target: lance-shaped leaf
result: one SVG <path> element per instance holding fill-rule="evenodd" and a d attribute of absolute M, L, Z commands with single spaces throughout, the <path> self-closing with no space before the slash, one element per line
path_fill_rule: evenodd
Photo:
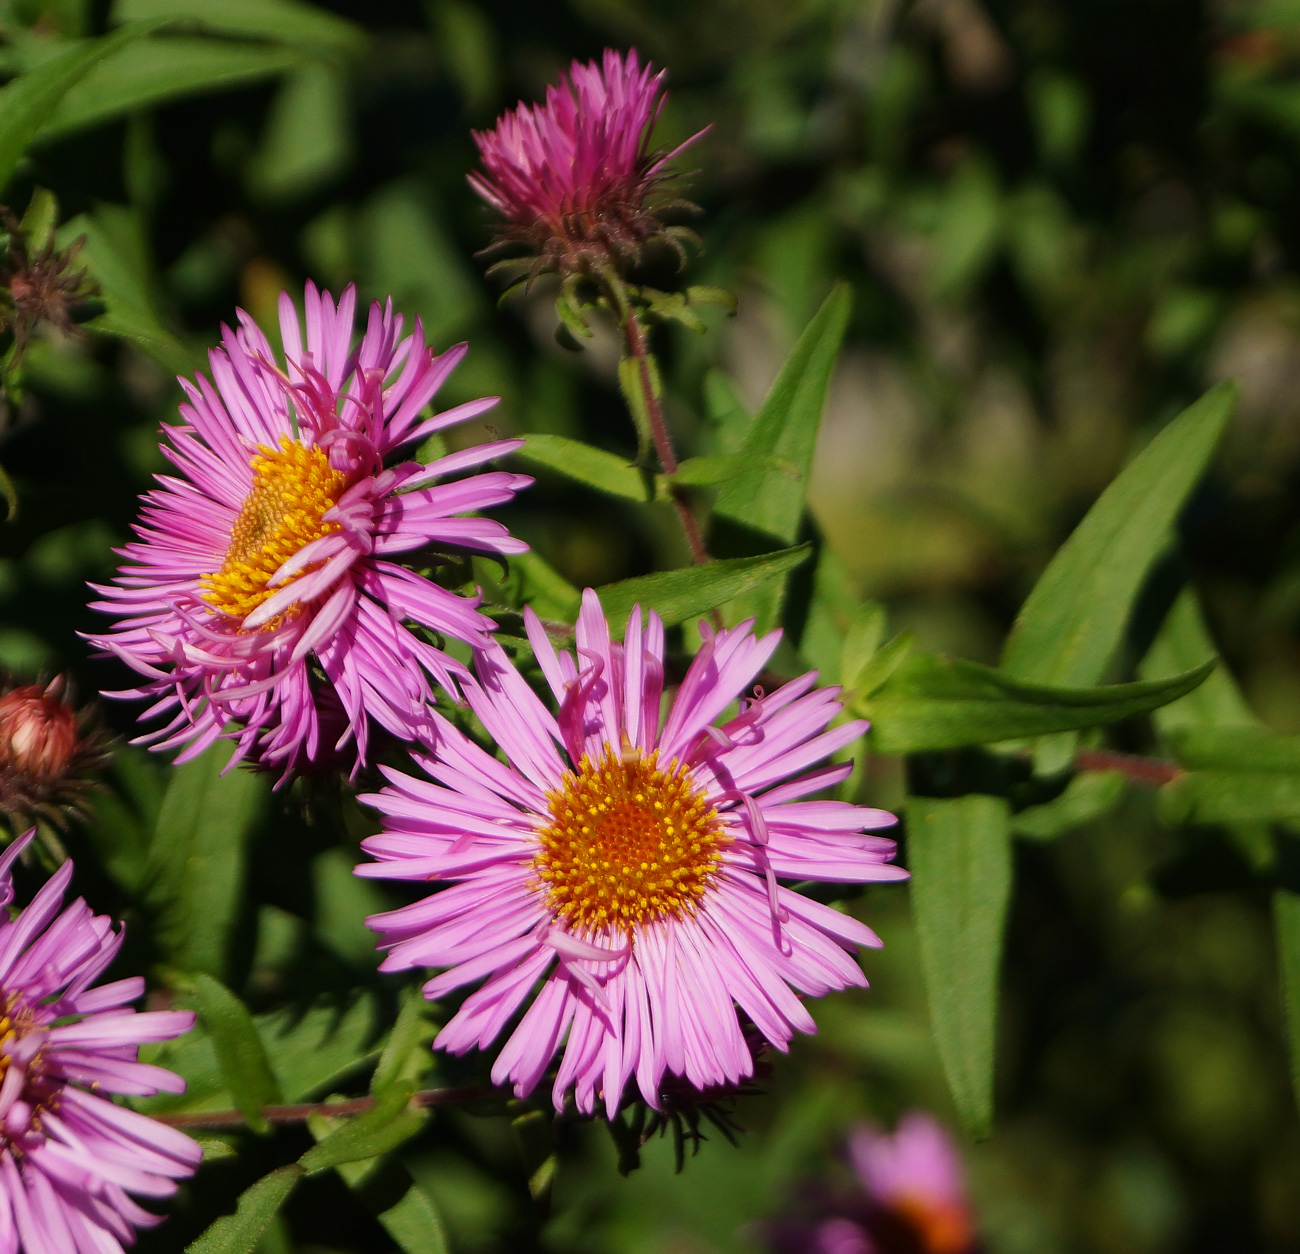
<path fill-rule="evenodd" d="M 119 118 L 135 111 L 201 93 L 227 90 L 281 74 L 303 63 L 303 54 L 295 49 L 238 41 L 165 37 L 157 37 L 140 42 L 85 74 L 61 99 L 36 137 L 41 144 L 82 129 Z"/>
<path fill-rule="evenodd" d="M 259 37 L 324 53 L 355 51 L 365 43 L 365 33 L 361 28 L 319 6 L 295 0 L 114 0 L 110 19 L 115 23 L 149 19 L 168 19 L 202 25 L 211 30 L 241 37 Z"/>
<path fill-rule="evenodd" d="M 790 545 L 797 537 L 824 401 L 849 317 L 851 297 L 847 283 L 836 286 L 800 337 L 758 411 L 741 453 L 755 461 L 750 472 L 731 478 L 718 493 L 714 513 Z M 769 459 L 777 459 L 792 469 L 781 468 Z"/>
<path fill-rule="evenodd" d="M 264 1132 L 270 1128 L 261 1110 L 266 1106 L 279 1104 L 282 1095 L 254 1021 L 244 1004 L 222 984 L 208 975 L 198 974 L 189 985 L 199 1016 L 211 1037 L 222 1078 L 235 1103 L 255 1131 Z"/>
<path fill-rule="evenodd" d="M 717 560 L 694 566 L 620 581 L 597 589 L 613 630 L 621 630 L 635 604 L 653 608 L 669 627 L 703 615 L 721 604 L 783 577 L 807 558 L 811 546 L 803 545 L 753 557 Z"/>
<path fill-rule="evenodd" d="M 617 455 L 570 438 L 548 434 L 529 434 L 525 446 L 514 455 L 526 465 L 547 469 L 601 492 L 639 502 L 650 500 L 651 488 L 646 475 L 637 467 Z"/>
<path fill-rule="evenodd" d="M 1168 612 L 1157 636 L 1138 668 L 1140 678 L 1152 679 L 1189 670 L 1219 656 L 1207 628 L 1195 592 L 1189 587 L 1183 589 Z M 1155 716 L 1155 723 L 1161 732 L 1172 736 L 1187 728 L 1259 725 L 1232 676 L 1221 663 L 1204 683 L 1184 697 L 1161 708 Z"/>
<path fill-rule="evenodd" d="M 1003 651 L 1002 668 L 1014 677 L 1043 683 L 1076 686 L 1095 684 L 1103 677 L 1126 629 L 1133 606 L 1153 564 L 1170 543 L 1179 513 L 1205 470 L 1235 406 L 1236 386 L 1228 380 L 1214 388 L 1170 423 L 1143 449 L 1108 487 L 1050 563 L 1022 607 Z M 1040 747 L 1040 767 L 1049 772 L 1062 768 L 1073 753 L 1073 738 L 1067 737 Z"/>
<path fill-rule="evenodd" d="M 245 1190 L 238 1200 L 235 1213 L 221 1217 L 196 1240 L 187 1247 L 186 1254 L 252 1254 L 260 1239 L 303 1175 L 303 1169 L 296 1164 L 288 1164 L 272 1172 Z"/>
<path fill-rule="evenodd" d="M 1230 381 L 1215 387 L 1161 431 L 1112 482 L 1053 559 L 1020 610 L 1004 650 L 1002 668 L 1016 678 L 1069 686 L 1093 685 L 1101 678 L 1125 630 L 1132 606 L 1155 559 L 1168 546 L 1179 512 L 1207 465 L 1235 405 L 1236 389 Z"/>
<path fill-rule="evenodd" d="M 872 720 L 871 743 L 875 750 L 890 753 L 948 749 L 1102 725 L 1154 709 L 1189 692 L 1211 672 L 1213 661 L 1185 674 L 1161 680 L 1087 688 L 1058 687 L 1015 680 L 1002 671 L 965 660 L 944 658 L 913 651 L 899 662 L 876 691 L 850 699 L 854 711 Z"/>
<path fill-rule="evenodd" d="M 302 1156 L 299 1163 L 308 1174 L 374 1158 L 395 1148 L 418 1133 L 428 1119 L 428 1111 L 409 1105 L 413 1087 L 408 1083 L 398 1083 L 377 1095 L 374 1106 L 363 1114 L 349 1118 Z"/>
<path fill-rule="evenodd" d="M 151 28 L 142 25 L 129 27 L 106 37 L 82 42 L 7 83 L 0 91 L 0 192 L 4 189 L 25 151 L 69 92 L 92 70 Z"/>
<path fill-rule="evenodd" d="M 911 797 L 906 806 L 908 859 L 912 873 L 911 903 L 936 1044 L 958 1114 L 969 1133 L 980 1138 L 991 1130 L 998 981 L 1005 916 L 1011 881 L 1009 809 L 1005 799 L 977 794 L 950 800 Z"/>
<path fill-rule="evenodd" d="M 173 769 L 148 854 L 146 900 L 156 913 L 155 940 L 170 963 L 184 971 L 224 976 L 236 916 L 242 902 L 247 842 L 270 791 L 266 778 L 241 769 L 222 774 L 234 750 L 223 740 L 195 759 Z"/>
<path fill-rule="evenodd" d="M 763 551 L 775 544 L 791 545 L 798 537 L 821 417 L 834 366 L 849 319 L 851 296 L 847 284 L 837 284 L 800 337 L 759 410 L 738 453 L 751 464 L 749 469 L 726 480 L 719 489 L 713 510 L 714 551 L 733 557 Z M 773 584 L 747 597 L 726 612 L 731 622 L 753 615 L 761 631 L 777 625 L 784 600 L 785 583 Z"/>

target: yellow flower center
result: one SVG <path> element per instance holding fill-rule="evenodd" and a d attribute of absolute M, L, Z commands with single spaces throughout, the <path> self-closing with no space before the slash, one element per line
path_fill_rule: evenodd
<path fill-rule="evenodd" d="M 279 590 L 267 586 L 282 564 L 308 544 L 342 528 L 339 523 L 323 521 L 323 515 L 335 505 L 346 484 L 346 475 L 330 467 L 326 453 L 284 437 L 278 449 L 260 444 L 250 463 L 254 482 L 241 507 L 222 566 L 217 572 L 201 576 L 202 598 L 221 613 L 241 620 Z M 287 583 L 292 583 L 320 565 L 314 562 L 295 574 Z"/>
<path fill-rule="evenodd" d="M 567 772 L 562 786 L 548 797 L 551 823 L 539 833 L 541 847 L 533 859 L 534 872 L 546 891 L 550 910 L 577 932 L 611 930 L 629 933 L 639 924 L 690 913 L 712 883 L 728 840 L 711 805 L 675 760 L 666 771 L 657 767 L 657 752 L 645 758 L 637 750 L 621 755 L 608 751 L 597 766 L 584 755 L 578 773 Z"/>

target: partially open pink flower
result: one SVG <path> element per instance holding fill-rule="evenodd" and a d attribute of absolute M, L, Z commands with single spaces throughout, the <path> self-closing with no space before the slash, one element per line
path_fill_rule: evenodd
<path fill-rule="evenodd" d="M 358 874 L 447 885 L 418 903 L 370 919 L 390 952 L 381 969 L 444 968 L 424 989 L 431 1000 L 477 983 L 435 1042 L 454 1053 L 486 1048 L 531 1001 L 494 1063 L 492 1078 L 526 1096 L 562 1049 L 552 1100 L 560 1108 L 570 1090 L 584 1113 L 600 1101 L 612 1118 L 633 1075 L 644 1100 L 657 1107 L 667 1072 L 698 1090 L 741 1083 L 754 1073 L 754 1055 L 740 1018 L 782 1051 L 796 1031 L 816 1031 L 802 997 L 867 983 L 852 951 L 881 943 L 859 920 L 781 885 L 780 879 L 865 883 L 906 878 L 892 862 L 894 841 L 868 832 L 896 821 L 886 812 L 808 796 L 847 778 L 851 765 L 822 765 L 828 756 L 862 736 L 864 722 L 829 726 L 840 710 L 836 689 L 817 689 L 813 672 L 765 694 L 750 688 L 778 645 L 779 632 L 756 638 L 749 623 L 713 634 L 704 623 L 705 642 L 664 711 L 664 625 L 634 609 L 622 643 L 613 641 L 595 592 L 586 591 L 576 630 L 576 657 L 555 651 L 531 610 L 525 614 L 528 637 L 559 710 L 552 714 L 493 642 L 482 651 L 466 700 L 506 758 L 501 761 L 443 722 L 436 759 L 418 759 L 437 783 L 390 771 L 384 791 L 364 799 L 385 814 L 385 830 L 362 845 L 378 861 L 358 867 Z"/>
<path fill-rule="evenodd" d="M 141 739 L 160 749 L 184 747 L 178 761 L 194 756 L 224 732 L 237 738 L 237 755 L 290 771 L 347 746 L 364 762 L 370 718 L 399 738 L 430 743 L 431 680 L 454 692 L 465 668 L 410 625 L 469 643 L 481 642 L 493 625 L 472 600 L 438 586 L 400 563 L 404 556 L 426 548 L 510 554 L 527 548 L 496 522 L 465 514 L 509 501 L 531 479 L 499 471 L 441 481 L 520 447 L 518 439 L 482 444 L 421 466 L 399 453 L 418 439 L 484 412 L 496 398 L 474 401 L 429 417 L 421 413 L 465 352 L 464 344 L 439 355 L 425 345 L 420 321 L 404 339 L 402 317 L 374 302 L 362 340 L 354 347 L 355 290 L 350 286 L 339 301 L 306 285 L 306 342 L 292 299 L 280 296 L 284 364 L 246 313 L 210 354 L 213 380 L 181 381 L 188 399 L 162 450 L 178 471 L 145 496 L 138 538 L 120 551 L 128 561 L 94 606 L 119 620 L 91 642 L 125 661 L 144 681 L 138 688 L 112 696 L 147 698 L 166 725 Z"/>
<path fill-rule="evenodd" d="M 668 165 L 701 131 L 668 153 L 651 151 L 649 139 L 665 99 L 662 84 L 666 73 L 641 65 L 635 49 L 624 56 L 606 49 L 602 64 L 574 62 L 558 85 L 548 88 L 544 105 L 521 105 L 501 116 L 492 131 L 474 132 L 484 171 L 468 175 L 471 186 L 504 220 L 502 241 L 525 244 L 541 259 L 542 267 L 577 271 L 611 257 L 635 257 L 648 239 L 663 234 L 664 228 L 651 202 L 652 193 L 669 176 Z"/>
<path fill-rule="evenodd" d="M 144 980 L 136 976 L 93 987 L 118 952 L 123 934 L 79 899 L 61 910 L 73 867 L 66 861 L 22 912 L 12 919 L 5 908 L 14 896 L 9 872 L 15 857 L 31 836 L 30 832 L 0 855 L 0 1150 L 0 1250 L 8 1254 L 116 1254 L 134 1242 L 136 1229 L 160 1222 L 128 1195 L 165 1199 L 176 1191 L 176 1181 L 194 1173 L 202 1154 L 198 1144 L 182 1133 L 114 1103 L 109 1095 L 148 1096 L 184 1092 L 184 1080 L 168 1070 L 136 1061 L 140 1044 L 173 1039 L 193 1026 L 194 1014 L 188 1011 L 134 1012 L 129 1005 L 144 993 Z"/>

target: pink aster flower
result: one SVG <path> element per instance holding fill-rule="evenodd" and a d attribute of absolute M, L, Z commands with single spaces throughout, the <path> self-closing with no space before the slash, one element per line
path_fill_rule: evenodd
<path fill-rule="evenodd" d="M 22 912 L 12 919 L 3 908 L 12 900 L 11 865 L 31 832 L 0 855 L 0 1141 L 0 1250 L 7 1254 L 111 1254 L 134 1242 L 135 1229 L 160 1222 L 127 1194 L 163 1199 L 175 1193 L 176 1181 L 193 1174 L 202 1155 L 199 1146 L 185 1134 L 112 1102 L 106 1094 L 137 1096 L 184 1092 L 184 1080 L 168 1070 L 136 1061 L 139 1044 L 173 1039 L 194 1025 L 191 1011 L 135 1012 L 128 1005 L 144 994 L 144 980 L 136 976 L 91 988 L 116 955 L 124 935 L 105 916 L 95 916 L 81 898 L 61 910 L 73 867 L 66 861 Z"/>
<path fill-rule="evenodd" d="M 540 258 L 541 268 L 579 270 L 612 257 L 635 257 L 646 240 L 663 234 L 665 229 L 647 198 L 669 177 L 668 164 L 704 131 L 667 153 L 650 150 L 650 136 L 665 100 L 662 85 L 666 74 L 641 65 L 635 49 L 625 56 L 607 48 L 602 64 L 574 62 L 559 84 L 548 88 L 544 105 L 521 104 L 499 118 L 493 131 L 474 132 L 484 171 L 468 175 L 471 186 L 505 222 L 501 241 L 526 244 Z"/>
<path fill-rule="evenodd" d="M 754 1069 L 740 1014 L 771 1044 L 785 1050 L 794 1032 L 816 1030 L 801 997 L 867 983 L 851 951 L 880 943 L 868 926 L 779 884 L 780 879 L 861 882 L 903 879 L 907 872 L 890 865 L 895 842 L 863 832 L 893 823 L 893 815 L 837 801 L 804 799 L 848 776 L 849 765 L 816 765 L 863 734 L 860 720 L 828 727 L 840 710 L 836 689 L 815 689 L 815 673 L 745 697 L 778 643 L 779 632 L 756 638 L 750 625 L 710 632 L 663 715 L 664 631 L 660 618 L 633 610 L 622 644 L 613 643 L 596 594 L 586 591 L 576 630 L 577 659 L 554 650 L 535 615 L 525 613 L 529 639 L 559 710 L 555 716 L 530 689 L 494 642 L 478 655 L 478 681 L 465 690 L 471 709 L 506 755 L 503 763 L 443 721 L 436 760 L 421 760 L 434 783 L 389 770 L 387 787 L 366 799 L 386 816 L 385 830 L 362 844 L 377 861 L 357 868 L 361 875 L 446 884 L 420 902 L 370 919 L 389 952 L 382 969 L 445 968 L 423 988 L 430 1000 L 477 983 L 435 1044 L 456 1053 L 489 1046 L 531 998 L 493 1065 L 492 1079 L 527 1095 L 562 1048 L 552 1097 L 559 1108 L 570 1088 L 584 1113 L 601 1100 L 612 1118 L 631 1076 L 648 1102 L 657 1106 L 666 1072 L 698 1089 L 741 1083 Z"/>
<path fill-rule="evenodd" d="M 160 750 L 186 746 L 178 762 L 199 753 L 224 731 L 237 739 L 237 755 L 291 771 L 347 746 L 365 761 L 368 717 L 399 738 L 428 741 L 431 679 L 454 693 L 464 668 L 407 624 L 476 644 L 493 625 L 472 600 L 445 590 L 400 564 L 405 556 L 431 546 L 510 555 L 527 548 L 496 522 L 464 514 L 508 501 L 532 480 L 500 471 L 441 481 L 519 447 L 521 440 L 489 442 L 423 465 L 401 457 L 412 442 L 484 412 L 496 398 L 473 401 L 428 418 L 421 412 L 465 353 L 464 344 L 439 355 L 425 345 L 420 321 L 404 339 L 402 318 L 374 302 L 362 341 L 353 346 L 355 290 L 349 286 L 338 303 L 310 283 L 306 287 L 306 340 L 289 294 L 280 295 L 283 368 L 264 335 L 244 312 L 209 356 L 215 386 L 201 375 L 182 383 L 188 400 L 162 449 L 177 470 L 146 496 L 137 539 L 119 552 L 128 561 L 94 606 L 119 620 L 91 642 L 122 659 L 144 679 L 137 689 L 112 695 L 152 700 L 144 717 L 162 716 L 166 725 L 140 739 Z"/>
<path fill-rule="evenodd" d="M 773 1249 L 781 1254 L 969 1254 L 976 1249 L 975 1223 L 966 1190 L 962 1158 L 945 1129 L 928 1114 L 916 1110 L 904 1116 L 892 1136 L 863 1125 L 849 1138 L 849 1157 L 857 1177 L 858 1192 L 838 1199 L 814 1189 L 812 1207 L 806 1194 L 804 1210 L 819 1209 L 819 1214 L 787 1218 L 766 1226 L 766 1234 Z"/>

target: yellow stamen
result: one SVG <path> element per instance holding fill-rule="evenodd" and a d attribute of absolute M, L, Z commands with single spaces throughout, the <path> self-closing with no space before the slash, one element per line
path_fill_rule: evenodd
<path fill-rule="evenodd" d="M 280 589 L 267 587 L 271 578 L 284 562 L 311 542 L 341 529 L 340 523 L 323 521 L 323 515 L 335 505 L 346 484 L 346 475 L 330 467 L 326 453 L 283 436 L 278 449 L 260 444 L 250 463 L 254 483 L 240 510 L 223 563 L 219 571 L 201 576 L 202 597 L 218 611 L 240 621 Z M 295 574 L 287 583 L 292 583 L 320 565 L 314 562 Z"/>
<path fill-rule="evenodd" d="M 647 758 L 627 749 L 621 754 L 608 751 L 597 766 L 584 756 L 577 774 L 567 773 L 561 788 L 548 795 L 551 822 L 539 835 L 541 847 L 533 861 L 534 872 L 546 892 L 550 909 L 576 931 L 614 930 L 629 933 L 641 923 L 690 914 L 715 879 L 728 839 L 707 799 L 675 759 L 666 771 L 657 767 L 657 752 Z"/>

